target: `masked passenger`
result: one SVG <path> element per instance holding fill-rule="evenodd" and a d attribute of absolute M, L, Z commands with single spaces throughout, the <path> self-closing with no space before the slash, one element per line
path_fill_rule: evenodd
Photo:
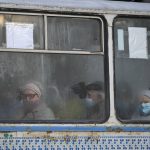
<path fill-rule="evenodd" d="M 149 120 L 150 118 L 150 90 L 145 90 L 143 91 L 142 91 L 138 97 L 138 99 L 139 103 L 135 112 L 132 117 L 133 120 Z"/>
<path fill-rule="evenodd" d="M 102 83 L 97 81 L 87 85 L 86 87 L 87 93 L 85 100 L 87 109 L 87 119 L 92 119 L 103 120 L 105 117 L 105 107 L 104 96 L 105 98 L 103 90 Z"/>
<path fill-rule="evenodd" d="M 20 89 L 20 97 L 23 103 L 23 115 L 21 119 L 28 120 L 47 120 L 54 119 L 54 114 L 50 108 L 48 107 L 47 106 L 45 102 L 41 99 L 42 95 L 40 88 L 34 83 L 29 83 L 25 85 Z"/>
<path fill-rule="evenodd" d="M 76 95 L 80 98 L 80 105 L 83 105 L 82 110 L 82 116 L 86 119 L 90 120 L 94 120 L 103 121 L 105 118 L 105 103 L 104 99 L 105 99 L 103 88 L 103 84 L 101 82 L 97 81 L 92 83 L 91 83 L 87 85 L 83 82 L 80 82 L 72 86 L 71 88 Z M 82 106 L 78 107 L 79 108 Z"/>
<path fill-rule="evenodd" d="M 150 118 L 150 90 L 147 90 L 143 91 L 141 96 L 139 98 L 140 103 L 139 110 L 141 116 L 149 116 Z"/>

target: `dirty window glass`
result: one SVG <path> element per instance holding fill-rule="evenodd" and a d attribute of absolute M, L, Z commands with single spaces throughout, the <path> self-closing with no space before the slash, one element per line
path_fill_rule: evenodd
<path fill-rule="evenodd" d="M 149 80 L 150 74 L 150 56 L 149 58 L 150 50 L 150 18 L 133 18 L 121 17 L 115 19 L 114 24 L 114 34 L 115 42 L 114 40 L 115 54 L 115 83 L 116 87 L 115 96 L 115 102 L 117 115 L 119 120 L 129 122 L 138 122 L 136 123 L 145 122 L 150 122 L 150 78 Z"/>
<path fill-rule="evenodd" d="M 48 49 L 51 50 L 65 50 L 84 51 L 92 51 L 90 52 L 98 51 L 102 51 L 102 23 L 100 19 L 77 18 L 61 17 L 48 17 L 47 34 L 48 32 Z"/>
<path fill-rule="evenodd" d="M 41 16 L 32 16 L 22 15 L 0 14 L 0 48 L 5 48 L 24 49 L 43 49 L 44 47 L 44 36 L 43 17 Z"/>
<path fill-rule="evenodd" d="M 82 55 L 60 54 L 44 54 L 32 53 L 0 52 L 0 79 L 1 83 L 0 88 L 0 120 L 3 121 L 11 120 L 16 121 L 31 121 L 44 120 L 48 121 L 52 120 L 57 121 L 73 121 L 71 120 L 80 121 L 95 121 L 104 122 L 107 116 L 106 97 L 105 91 L 106 87 L 104 77 L 104 59 L 103 55 Z"/>

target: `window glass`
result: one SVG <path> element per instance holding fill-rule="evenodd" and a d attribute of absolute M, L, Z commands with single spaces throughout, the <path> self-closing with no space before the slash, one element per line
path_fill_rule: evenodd
<path fill-rule="evenodd" d="M 73 50 L 78 51 L 76 50 L 85 51 L 93 51 L 91 52 L 98 51 L 102 51 L 102 22 L 98 19 L 91 19 L 81 18 L 53 17 L 48 17 L 48 25 L 47 29 L 48 33 L 48 49 L 51 50 Z"/>
<path fill-rule="evenodd" d="M 115 42 L 114 40 L 115 54 L 115 86 L 116 84 L 115 99 L 116 109 L 118 118 L 122 121 L 133 122 L 137 122 L 139 123 L 144 121 L 149 123 L 150 119 L 150 67 L 149 69 L 150 63 L 150 56 L 149 58 L 150 50 L 150 18 L 133 18 L 121 17 L 115 19 L 114 24 L 114 36 Z"/>
<path fill-rule="evenodd" d="M 5 15 L 1 14 L 0 17 L 0 48 L 12 48 L 31 49 L 43 49 L 44 47 L 44 36 L 43 17 L 41 16 L 36 16 L 18 15 L 13 15 L 7 14 Z"/>
<path fill-rule="evenodd" d="M 71 120 L 80 121 L 98 121 L 102 122 L 106 119 L 107 115 L 105 92 L 104 67 L 104 59 L 103 55 L 82 55 L 60 54 L 44 54 L 32 53 L 0 52 L 0 79 L 1 83 L 0 88 L 0 120 L 3 121 L 7 120 L 22 121 L 29 121 L 40 120 L 73 121 Z"/>

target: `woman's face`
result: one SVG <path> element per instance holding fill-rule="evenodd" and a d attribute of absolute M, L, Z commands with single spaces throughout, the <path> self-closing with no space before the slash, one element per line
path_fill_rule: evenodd
<path fill-rule="evenodd" d="M 23 103 L 26 105 L 33 105 L 37 103 L 37 101 L 38 103 L 40 99 L 38 95 L 36 95 L 38 94 L 33 91 L 29 89 L 27 89 L 23 91 L 22 96 Z"/>

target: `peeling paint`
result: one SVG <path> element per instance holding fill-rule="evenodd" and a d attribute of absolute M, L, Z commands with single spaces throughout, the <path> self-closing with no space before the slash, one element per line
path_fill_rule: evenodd
<path fill-rule="evenodd" d="M 124 131 L 123 128 L 119 127 L 107 127 L 106 131 L 107 130 L 109 132 L 123 132 Z"/>
<path fill-rule="evenodd" d="M 4 133 L 4 138 L 8 139 L 9 138 L 13 138 L 13 135 L 8 133 Z"/>

